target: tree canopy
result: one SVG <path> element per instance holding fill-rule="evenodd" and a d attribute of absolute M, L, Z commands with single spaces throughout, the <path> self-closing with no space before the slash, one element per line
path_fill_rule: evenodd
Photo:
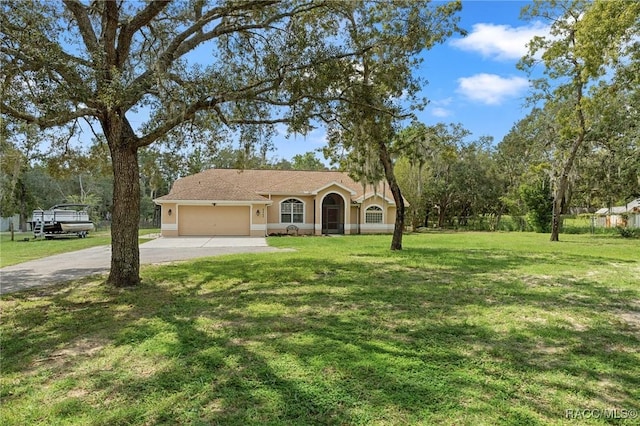
<path fill-rule="evenodd" d="M 529 52 L 520 63 L 521 68 L 531 72 L 539 62 L 544 66 L 543 76 L 532 80 L 535 90 L 533 100 L 543 100 L 545 110 L 550 111 L 554 118 L 550 123 L 554 129 L 554 160 L 552 164 L 552 180 L 554 184 L 554 196 L 551 232 L 551 241 L 559 241 L 560 215 L 566 202 L 570 179 L 576 163 L 587 151 L 585 146 L 590 140 L 598 118 L 592 112 L 594 106 L 593 97 L 588 96 L 588 91 L 600 83 L 611 87 L 607 74 L 610 69 L 624 69 L 638 59 L 636 49 L 640 26 L 640 4 L 619 0 L 593 2 L 584 0 L 537 1 L 523 9 L 524 16 L 535 19 L 544 19 L 550 23 L 550 34 L 545 37 L 536 37 L 529 43 Z"/>
<path fill-rule="evenodd" d="M 103 135 L 109 148 L 114 180 L 112 216 L 112 259 L 108 283 L 118 286 L 136 285 L 140 281 L 137 233 L 140 198 L 138 150 L 164 140 L 179 144 L 205 140 L 215 144 L 227 131 L 236 135 L 249 148 L 254 141 L 269 138 L 270 126 L 285 122 L 291 131 L 304 132 L 310 128 L 310 119 L 321 119 L 329 98 L 337 102 L 355 103 L 356 98 L 340 96 L 351 89 L 353 81 L 345 78 L 365 69 L 354 68 L 356 62 L 370 71 L 374 59 L 381 65 L 389 59 L 389 71 L 377 66 L 375 82 L 385 96 L 397 96 L 410 84 L 411 55 L 443 39 L 452 30 L 450 17 L 459 7 L 459 3 L 437 5 L 408 1 L 386 2 L 345 2 L 300 0 L 196 1 L 189 2 L 156 0 L 146 2 L 65 0 L 61 3 L 32 0 L 7 0 L 0 5 L 2 24 L 2 98 L 0 110 L 4 117 L 45 128 L 57 128 L 72 134 L 83 120 L 92 126 L 95 135 Z M 368 108 L 373 111 L 382 104 L 369 102 Z M 136 122 L 141 115 L 150 117 L 140 124 Z M 345 66 L 353 71 L 344 75 Z"/>

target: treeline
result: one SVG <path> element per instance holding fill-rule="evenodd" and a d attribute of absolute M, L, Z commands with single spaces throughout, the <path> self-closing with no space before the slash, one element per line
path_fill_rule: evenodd
<path fill-rule="evenodd" d="M 471 139 L 468 131 L 459 124 L 438 124 L 431 126 L 417 123 L 403 130 L 393 144 L 396 157 L 396 175 L 403 190 L 403 194 L 410 204 L 408 222 L 414 227 L 480 227 L 484 229 L 497 229 L 505 215 L 526 219 L 526 223 L 513 219 L 503 229 L 527 229 L 549 233 L 552 219 L 554 192 L 562 162 L 563 146 L 558 144 L 563 140 L 554 133 L 554 118 L 552 112 L 544 109 L 534 109 L 514 126 L 501 142 L 494 145 L 489 138 Z M 593 212 L 600 208 L 624 204 L 640 196 L 640 133 L 636 124 L 630 125 L 628 120 L 638 123 L 636 108 L 618 108 L 594 119 L 594 128 L 580 151 L 574 168 L 568 177 L 569 184 L 561 203 L 561 215 Z M 627 99 L 627 104 L 631 105 L 632 99 Z"/>
<path fill-rule="evenodd" d="M 553 132 L 553 115 L 544 109 L 534 109 L 514 126 L 497 145 L 488 137 L 475 138 L 460 124 L 413 124 L 402 130 L 390 145 L 397 178 L 404 196 L 409 203 L 406 220 L 411 227 L 525 230 L 549 232 L 560 150 Z M 0 165 L 2 190 L 0 208 L 3 217 L 20 214 L 22 228 L 34 208 L 47 208 L 60 203 L 81 203 L 90 205 L 92 218 L 97 223 L 109 222 L 113 196 L 113 177 L 106 145 L 97 141 L 87 150 L 68 150 L 62 153 L 28 155 L 29 151 L 20 150 L 7 139 L 3 139 Z M 570 176 L 568 189 L 562 204 L 562 214 L 592 212 L 599 208 L 623 204 L 640 195 L 640 157 L 638 127 L 628 123 L 630 109 L 610 110 L 598 120 L 598 128 L 587 141 Z M 157 209 L 152 200 L 167 193 L 175 179 L 211 168 L 323 170 L 328 166 L 312 152 L 298 155 L 289 160 L 268 158 L 273 146 L 255 150 L 226 145 L 221 147 L 201 145 L 189 151 L 153 148 L 142 149 L 139 154 L 141 195 L 140 223 L 152 225 L 157 221 Z"/>

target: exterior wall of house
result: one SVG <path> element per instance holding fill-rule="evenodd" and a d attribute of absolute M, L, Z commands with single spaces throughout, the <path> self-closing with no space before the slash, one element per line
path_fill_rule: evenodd
<path fill-rule="evenodd" d="M 177 213 L 177 207 L 175 203 L 169 203 L 161 205 L 161 235 L 164 237 L 174 237 L 178 236 Z"/>
<path fill-rule="evenodd" d="M 322 201 L 328 194 L 335 193 L 343 197 L 344 207 L 344 234 L 369 233 L 388 233 L 393 232 L 396 210 L 395 206 L 390 206 L 387 201 L 380 196 L 369 197 L 360 205 L 352 205 L 351 200 L 351 195 L 346 189 L 333 185 L 321 191 L 315 196 L 270 195 L 272 205 L 267 207 L 267 234 L 275 233 L 287 234 L 287 225 L 295 225 L 298 229 L 298 235 L 309 234 L 321 235 L 322 229 Z M 301 200 L 304 204 L 304 223 L 280 223 L 280 206 L 281 202 L 290 198 Z M 383 222 L 378 224 L 365 224 L 366 208 L 372 205 L 377 205 L 383 209 Z"/>
<path fill-rule="evenodd" d="M 335 193 L 341 196 L 343 200 L 344 230 L 345 234 L 352 234 L 352 224 L 356 223 L 355 217 L 352 217 L 351 202 L 351 193 L 347 190 L 337 185 L 332 185 L 318 192 L 316 196 L 316 206 L 315 210 L 316 214 L 316 220 L 314 232 L 317 235 L 321 235 L 322 231 L 322 204 L 325 197 L 331 193 Z"/>
<path fill-rule="evenodd" d="M 287 226 L 294 225 L 298 228 L 298 234 L 313 234 L 314 226 L 314 196 L 302 196 L 280 195 L 271 195 L 272 204 L 267 209 L 267 234 L 272 233 L 278 233 L 287 234 Z M 281 202 L 291 198 L 302 201 L 304 204 L 304 223 L 281 223 Z"/>
<path fill-rule="evenodd" d="M 254 204 L 251 208 L 251 212 L 250 216 L 251 220 L 250 227 L 250 236 L 255 237 L 262 237 L 267 234 L 267 230 L 268 208 L 266 204 Z"/>
<path fill-rule="evenodd" d="M 375 195 L 364 200 L 362 203 L 360 211 L 360 230 L 362 234 L 385 233 L 389 233 L 393 232 L 395 221 L 396 210 L 395 206 L 388 205 L 388 203 L 385 199 L 378 195 Z M 372 206 L 379 206 L 382 210 L 382 223 L 367 223 L 366 217 L 367 209 Z"/>
<path fill-rule="evenodd" d="M 396 212 L 397 210 L 395 206 L 388 206 L 387 209 L 386 221 L 387 225 L 391 225 L 390 232 L 393 232 L 393 229 L 395 224 L 395 220 Z"/>
<path fill-rule="evenodd" d="M 362 223 L 360 205 L 351 204 L 350 210 L 350 214 L 352 219 L 352 222 L 350 226 L 350 234 L 361 234 L 361 221 Z"/>
<path fill-rule="evenodd" d="M 322 203 L 327 196 L 334 193 L 342 197 L 343 207 L 342 213 L 345 234 L 370 233 L 393 233 L 396 208 L 379 195 L 369 197 L 360 204 L 351 204 L 352 196 L 349 190 L 338 185 L 332 185 L 313 195 L 296 196 L 288 195 L 264 195 L 270 199 L 270 203 L 248 202 L 242 205 L 220 202 L 216 207 L 208 203 L 197 205 L 193 203 L 162 203 L 161 231 L 162 237 L 170 237 L 194 235 L 208 236 L 225 235 L 245 235 L 258 237 L 274 233 L 288 233 L 287 226 L 296 225 L 298 235 L 320 235 L 322 231 Z M 290 198 L 304 202 L 303 223 L 281 223 L 281 202 Z M 366 223 L 366 209 L 374 204 L 382 209 L 382 223 Z"/>

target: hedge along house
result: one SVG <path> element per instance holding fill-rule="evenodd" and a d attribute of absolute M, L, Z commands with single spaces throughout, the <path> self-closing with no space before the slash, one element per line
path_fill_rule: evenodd
<path fill-rule="evenodd" d="M 161 206 L 161 232 L 163 237 L 186 236 L 263 236 L 274 233 L 324 234 L 392 233 L 394 227 L 396 208 L 391 192 L 383 183 L 376 188 L 366 187 L 350 178 L 346 173 L 334 171 L 248 170 L 224 169 L 212 169 L 179 179 L 174 183 L 169 194 L 155 199 L 155 203 Z"/>

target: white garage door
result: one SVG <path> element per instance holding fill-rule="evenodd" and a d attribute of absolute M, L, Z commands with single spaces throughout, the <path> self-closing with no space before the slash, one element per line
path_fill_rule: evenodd
<path fill-rule="evenodd" d="M 179 235 L 184 236 L 246 236 L 250 235 L 250 206 L 179 206 L 178 211 L 178 227 Z"/>

